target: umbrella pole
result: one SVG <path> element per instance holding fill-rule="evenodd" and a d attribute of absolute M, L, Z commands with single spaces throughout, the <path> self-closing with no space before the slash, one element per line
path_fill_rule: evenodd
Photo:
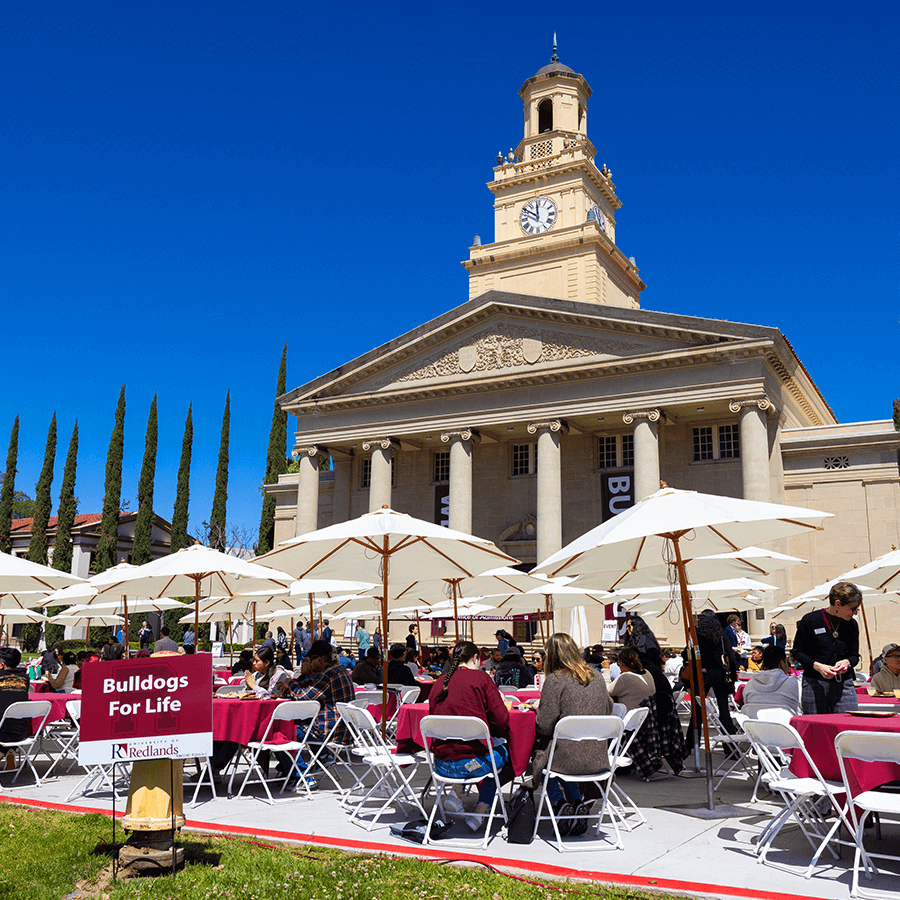
<path fill-rule="evenodd" d="M 229 663 L 231 667 L 233 664 L 233 630 L 232 617 L 231 612 L 228 613 L 229 631 Z"/>
<path fill-rule="evenodd" d="M 125 658 L 128 658 L 129 654 L 129 622 L 127 600 L 127 596 L 123 595 L 124 615 L 124 625 L 125 647 Z"/>
<path fill-rule="evenodd" d="M 252 602 L 253 612 L 253 627 L 251 645 L 255 650 L 256 644 L 256 631 L 257 633 L 256 624 L 257 626 L 256 617 L 256 602 L 254 601 Z"/>
<path fill-rule="evenodd" d="M 454 611 L 455 635 L 456 643 L 460 642 L 457 596 L 458 581 L 454 579 L 451 583 Z"/>
<path fill-rule="evenodd" d="M 696 665 L 700 702 L 700 719 L 702 723 L 705 750 L 708 803 L 709 810 L 715 809 L 712 759 L 710 745 L 708 719 L 706 709 L 706 693 L 702 669 L 696 653 L 697 636 L 691 612 L 690 596 L 688 591 L 686 574 L 679 543 L 680 533 L 664 535 L 673 542 L 682 600 L 682 611 L 685 622 L 686 641 L 691 651 L 691 672 Z M 695 748 L 699 736 L 695 728 Z"/>
<path fill-rule="evenodd" d="M 315 620 L 314 616 L 313 605 L 313 594 L 311 591 L 308 595 L 309 603 L 310 614 L 309 627 L 313 629 Z"/>
<path fill-rule="evenodd" d="M 382 695 L 381 728 L 382 739 L 386 741 L 387 705 L 387 694 L 388 664 L 386 649 L 388 606 L 389 538 L 385 534 L 383 547 L 382 566 L 382 603 L 381 614 L 383 641 L 385 645 L 382 651 Z"/>
<path fill-rule="evenodd" d="M 199 611 L 200 589 L 200 577 L 195 577 L 195 612 L 194 635 L 194 643 L 195 653 L 199 648 Z"/>
<path fill-rule="evenodd" d="M 88 618 L 87 621 L 85 636 L 85 642 L 84 646 L 86 651 L 88 648 L 88 640 L 90 632 L 90 618 Z"/>
<path fill-rule="evenodd" d="M 861 602 L 860 606 L 862 611 L 862 615 L 866 637 L 867 644 L 870 660 L 870 675 L 872 671 L 874 660 L 869 629 L 864 602 Z"/>

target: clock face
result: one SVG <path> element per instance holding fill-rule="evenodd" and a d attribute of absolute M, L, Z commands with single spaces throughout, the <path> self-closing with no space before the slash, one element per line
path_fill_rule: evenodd
<path fill-rule="evenodd" d="M 520 214 L 520 228 L 528 235 L 542 234 L 550 230 L 555 224 L 557 217 L 557 207 L 553 201 L 545 197 L 539 197 L 526 202 Z"/>
<path fill-rule="evenodd" d="M 599 226 L 602 231 L 606 232 L 606 223 L 602 211 L 598 205 L 594 204 L 591 210 L 594 212 L 595 218 Z"/>

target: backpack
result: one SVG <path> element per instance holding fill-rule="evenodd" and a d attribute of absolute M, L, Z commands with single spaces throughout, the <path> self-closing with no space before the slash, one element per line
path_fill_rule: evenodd
<path fill-rule="evenodd" d="M 507 805 L 508 818 L 507 833 L 507 842 L 515 844 L 528 844 L 533 843 L 536 814 L 533 793 L 529 788 L 521 786 L 515 792 Z"/>

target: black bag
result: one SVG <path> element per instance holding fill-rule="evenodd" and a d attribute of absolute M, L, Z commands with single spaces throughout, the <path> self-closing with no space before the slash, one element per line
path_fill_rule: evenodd
<path fill-rule="evenodd" d="M 528 787 L 521 786 L 516 790 L 507 806 L 508 817 L 507 836 L 507 842 L 517 844 L 528 844 L 533 843 L 536 814 L 533 793 Z"/>
<path fill-rule="evenodd" d="M 427 819 L 418 817 L 402 825 L 395 825 L 390 827 L 391 834 L 420 844 L 424 842 L 427 825 Z M 452 822 L 446 822 L 436 817 L 432 824 L 430 839 L 438 839 L 452 826 Z"/>

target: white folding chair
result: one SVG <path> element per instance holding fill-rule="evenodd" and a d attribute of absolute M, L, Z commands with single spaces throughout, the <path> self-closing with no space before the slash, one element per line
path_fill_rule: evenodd
<path fill-rule="evenodd" d="M 618 742 L 610 744 L 608 751 L 610 757 L 615 757 L 615 769 L 631 766 L 634 760 L 628 755 L 632 743 L 649 715 L 650 710 L 646 707 L 638 707 L 626 713 L 623 719 L 623 734 Z M 618 815 L 620 823 L 628 831 L 646 822 L 645 816 L 618 782 L 614 780 L 610 789 L 609 804 L 611 813 Z M 632 823 L 625 817 L 636 813 L 637 821 Z"/>
<path fill-rule="evenodd" d="M 403 705 L 416 702 L 421 691 L 420 686 L 401 686 L 401 690 L 398 693 L 395 708 L 386 725 L 387 732 L 392 738 L 395 737 L 400 710 Z"/>
<path fill-rule="evenodd" d="M 216 690 L 215 695 L 217 697 L 222 697 L 239 696 L 243 690 L 239 686 L 231 685 L 223 685 Z"/>
<path fill-rule="evenodd" d="M 32 760 L 32 753 L 39 747 L 42 734 L 53 705 L 48 701 L 19 701 L 9 705 L 0 720 L 0 732 L 6 723 L 15 720 L 29 720 L 40 719 L 38 727 L 34 729 L 32 734 L 23 737 L 17 741 L 3 741 L 7 750 L 14 750 L 18 759 L 20 760 L 10 785 L 16 782 L 23 769 L 27 765 L 34 775 L 37 786 L 42 786 L 42 780 L 35 767 Z M 32 730 L 32 725 L 29 721 L 26 730 Z M 0 774 L 9 774 L 8 770 Z"/>
<path fill-rule="evenodd" d="M 831 843 L 848 844 L 835 836 L 838 827 L 843 823 L 851 834 L 853 829 L 837 797 L 843 794 L 845 788 L 839 783 L 826 781 L 810 756 L 800 735 L 790 724 L 749 719 L 744 726 L 768 777 L 769 788 L 782 796 L 785 806 L 766 826 L 758 837 L 756 850 L 758 863 L 766 865 L 768 852 L 776 836 L 789 821 L 794 820 L 815 852 L 804 874 L 809 879 L 821 854 L 827 847 L 833 858 L 839 857 Z M 783 754 L 790 752 L 802 754 L 809 769 L 814 777 L 795 776 L 783 762 Z M 838 817 L 833 827 L 829 827 L 816 805 L 821 798 L 827 798 Z"/>
<path fill-rule="evenodd" d="M 493 753 L 487 749 L 494 745 L 486 722 L 475 717 L 429 715 L 423 718 L 420 725 L 423 746 L 431 780 L 435 787 L 435 802 L 429 815 L 423 843 L 432 843 L 431 827 L 438 810 L 446 821 L 447 814 L 443 804 L 444 793 L 448 788 L 451 792 L 457 786 L 464 788 L 478 784 L 486 778 L 493 778 L 496 790 L 488 813 L 471 812 L 465 815 L 480 818 L 485 821 L 484 836 L 480 843 L 481 849 L 485 849 L 491 838 L 491 830 L 495 816 L 499 814 L 503 823 L 507 821 L 506 807 L 502 795 L 502 788 Z M 480 741 L 485 744 L 485 755 L 490 759 L 491 774 L 474 777 L 453 777 L 442 775 L 437 771 L 431 744 L 432 740 L 469 742 Z M 473 843 L 456 841 L 457 846 L 471 847 Z M 440 843 L 444 846 L 452 846 L 451 842 L 443 838 Z"/>
<path fill-rule="evenodd" d="M 727 731 L 721 721 L 717 704 L 713 698 L 708 697 L 706 703 L 711 749 L 719 748 L 725 755 L 725 759 L 714 771 L 714 776 L 719 778 L 714 787 L 717 791 L 722 782 L 740 767 L 744 770 L 748 777 L 755 779 L 757 773 L 748 757 L 751 749 L 751 742 L 741 727 L 748 718 L 739 713 L 731 713 L 732 720 L 738 729 L 733 735 Z"/>
<path fill-rule="evenodd" d="M 351 704 L 337 703 L 336 707 L 341 717 L 354 736 L 361 761 L 367 767 L 341 801 L 347 806 L 355 799 L 355 805 L 350 814 L 350 821 L 365 826 L 370 832 L 383 813 L 397 804 L 416 809 L 425 817 L 425 811 L 408 779 L 414 775 L 419 763 L 418 759 L 411 755 L 397 753 L 382 740 L 380 726 L 366 709 L 361 709 Z M 370 786 L 364 782 L 370 773 L 376 777 Z M 376 810 L 368 805 L 374 802 L 381 803 Z M 412 771 L 408 775 L 403 770 L 411 767 Z"/>
<path fill-rule="evenodd" d="M 619 745 L 624 731 L 624 722 L 617 715 L 603 716 L 568 716 L 558 721 L 554 730 L 539 801 L 537 805 L 534 835 L 536 836 L 542 818 L 550 818 L 556 838 L 556 847 L 561 853 L 567 849 L 563 843 L 556 816 L 547 792 L 549 779 L 554 776 L 564 782 L 594 783 L 600 792 L 600 798 L 589 813 L 567 816 L 571 819 L 596 819 L 598 838 L 603 817 L 607 814 L 615 834 L 614 848 L 624 849 L 617 821 L 618 814 L 611 809 L 610 794 L 616 768 L 616 752 L 609 754 L 609 769 L 582 775 L 572 775 L 556 771 L 553 767 L 555 753 L 558 741 L 581 741 L 585 740 L 608 741 L 613 748 Z M 584 849 L 576 844 L 568 849 Z M 543 812 L 546 806 L 547 816 Z"/>
<path fill-rule="evenodd" d="M 849 813 L 852 823 L 851 832 L 854 836 L 855 848 L 851 897 L 871 897 L 878 896 L 871 892 L 863 893 L 859 887 L 859 859 L 864 858 L 866 878 L 870 879 L 877 871 L 870 858 L 900 860 L 897 854 L 877 853 L 866 851 L 863 840 L 866 820 L 871 813 L 900 817 L 900 793 L 870 790 L 853 795 L 846 761 L 852 759 L 868 762 L 885 762 L 900 765 L 900 734 L 857 731 L 846 731 L 838 734 L 835 739 L 835 747 L 847 799 L 844 812 Z"/>
<path fill-rule="evenodd" d="M 248 744 L 251 753 L 249 767 L 237 795 L 238 800 L 255 774 L 263 787 L 268 801 L 272 805 L 275 801 L 269 789 L 269 781 L 281 782 L 279 793 L 283 792 L 291 776 L 296 774 L 305 791 L 307 798 L 311 799 L 311 791 L 304 772 L 299 765 L 302 760 L 301 753 L 307 746 L 308 729 L 302 740 L 276 741 L 272 739 L 273 732 L 279 724 L 286 721 L 291 723 L 311 721 L 318 715 L 320 708 L 318 701 L 285 701 L 276 706 L 269 721 L 262 739 Z M 259 764 L 259 756 L 265 751 L 286 753 L 291 758 L 291 764 L 287 773 L 270 780 Z"/>
<path fill-rule="evenodd" d="M 52 738 L 59 748 L 50 766 L 44 775 L 44 779 L 49 778 L 56 766 L 65 759 L 71 758 L 71 762 L 66 770 L 66 774 L 78 763 L 77 752 L 80 730 L 79 726 L 81 706 L 81 700 L 72 700 L 66 702 L 67 721 L 58 728 L 53 731 Z"/>
<path fill-rule="evenodd" d="M 117 800 L 119 796 L 118 782 L 126 780 L 123 776 L 115 778 L 116 766 L 111 763 L 106 765 L 98 764 L 85 767 L 85 774 L 70 792 L 65 801 L 68 802 L 77 796 L 84 796 L 92 792 L 97 784 L 107 787 Z M 80 723 L 81 701 L 68 701 L 66 705 L 67 713 L 72 721 L 79 738 L 80 736 Z M 130 763 L 120 764 L 124 766 L 130 770 Z"/>

